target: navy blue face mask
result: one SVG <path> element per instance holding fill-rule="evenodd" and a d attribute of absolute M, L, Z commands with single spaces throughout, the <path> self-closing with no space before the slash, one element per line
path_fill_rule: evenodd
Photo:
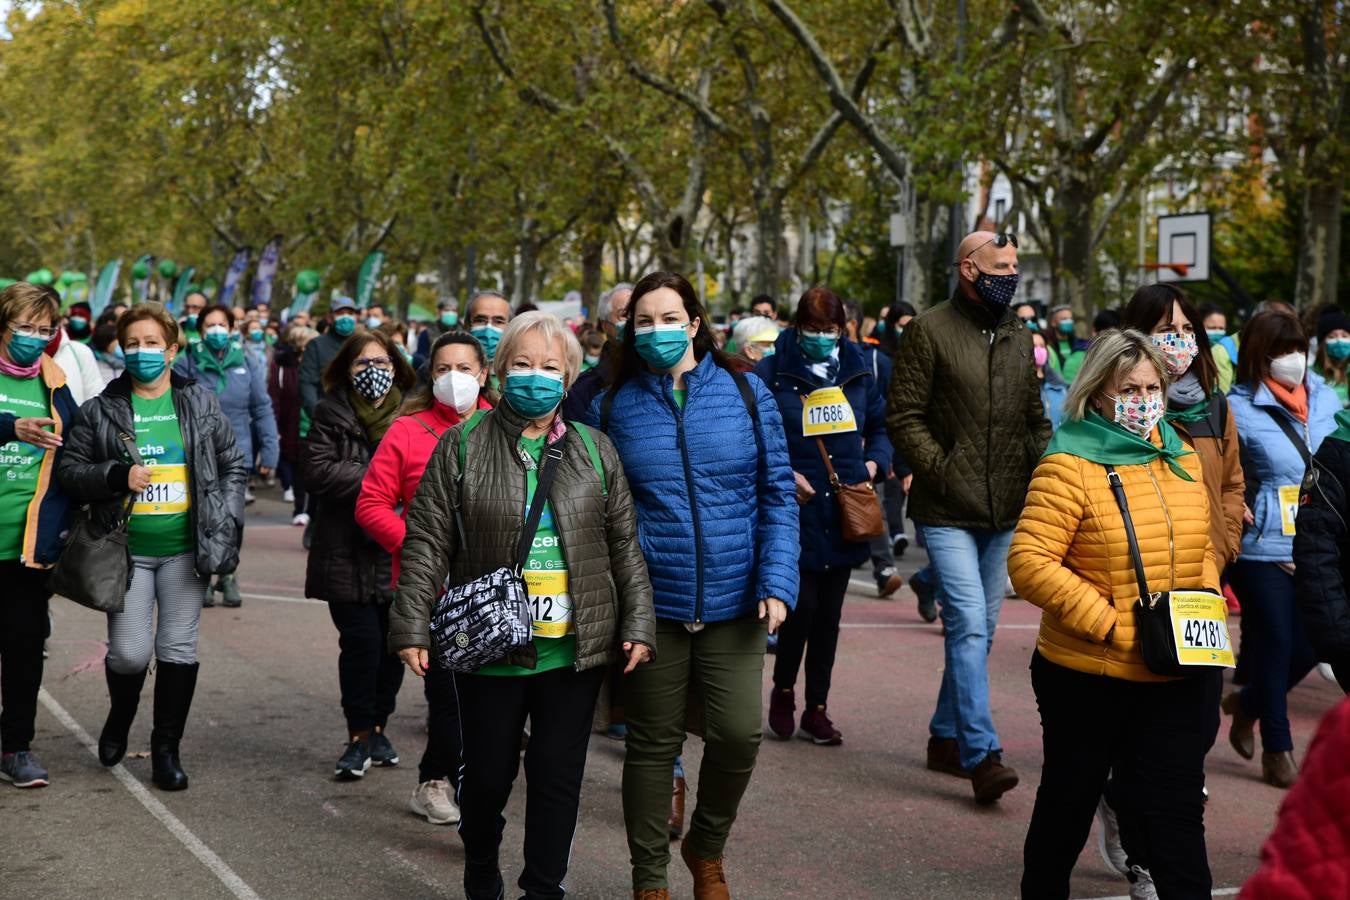
<path fill-rule="evenodd" d="M 1016 291 L 1019 281 L 1019 274 L 997 275 L 983 272 L 976 264 L 975 269 L 979 274 L 973 284 L 977 296 L 992 308 L 1000 313 L 1007 308 Z"/>

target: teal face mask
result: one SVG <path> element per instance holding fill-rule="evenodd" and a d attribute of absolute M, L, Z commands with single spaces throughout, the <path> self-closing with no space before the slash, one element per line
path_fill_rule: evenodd
<path fill-rule="evenodd" d="M 12 333 L 8 348 L 9 355 L 15 364 L 26 367 L 31 366 L 39 360 L 49 341 L 37 336 Z"/>
<path fill-rule="evenodd" d="M 187 315 L 184 321 L 185 329 L 193 331 L 197 330 L 199 317 L 198 314 L 193 313 Z"/>
<path fill-rule="evenodd" d="M 166 367 L 166 354 L 164 349 L 158 348 L 148 348 L 126 352 L 125 357 L 126 369 L 134 380 L 143 384 L 152 383 L 162 375 Z"/>
<path fill-rule="evenodd" d="M 673 323 L 639 327 L 635 329 L 635 347 L 637 354 L 655 370 L 662 372 L 668 371 L 680 362 L 684 356 L 690 342 L 686 324 Z"/>
<path fill-rule="evenodd" d="M 249 339 L 254 342 L 262 342 L 264 337 L 264 332 L 260 329 L 252 329 L 249 334 Z"/>
<path fill-rule="evenodd" d="M 814 362 L 820 363 L 830 358 L 839 343 L 839 336 L 830 334 L 802 331 L 799 337 L 799 342 L 805 356 Z"/>
<path fill-rule="evenodd" d="M 494 359 L 499 341 L 504 330 L 492 325 L 481 325 L 472 329 L 471 333 L 480 343 L 483 347 L 488 360 Z"/>
<path fill-rule="evenodd" d="M 561 403 L 564 395 L 562 376 L 535 369 L 533 370 L 508 372 L 503 390 L 503 397 L 517 413 L 530 419 L 539 419 L 551 412 Z"/>
<path fill-rule="evenodd" d="M 219 352 L 225 349 L 228 345 L 230 341 L 230 332 L 225 326 L 213 326 L 208 328 L 203 338 L 204 342 L 211 351 Z"/>
<path fill-rule="evenodd" d="M 1058 323 L 1057 327 L 1060 333 L 1067 336 L 1072 336 L 1074 333 L 1074 324 L 1072 320 L 1064 320 Z"/>
<path fill-rule="evenodd" d="M 334 325 L 334 329 L 337 334 L 342 337 L 348 337 L 354 333 L 356 323 L 356 319 L 354 315 L 340 315 L 335 318 Z"/>
<path fill-rule="evenodd" d="M 1225 331 L 1221 329 L 1216 329 L 1212 330 L 1207 330 L 1207 335 L 1209 338 L 1211 343 L 1217 342 L 1224 338 L 1226 335 Z"/>
<path fill-rule="evenodd" d="M 1326 339 L 1325 344 L 1327 354 L 1331 359 L 1339 361 L 1350 358 L 1350 338 L 1338 338 L 1334 339 Z"/>
<path fill-rule="evenodd" d="M 439 319 L 441 324 L 446 327 L 454 327 L 458 322 L 458 317 L 457 313 L 452 311 L 453 312 L 445 312 L 441 314 Z"/>

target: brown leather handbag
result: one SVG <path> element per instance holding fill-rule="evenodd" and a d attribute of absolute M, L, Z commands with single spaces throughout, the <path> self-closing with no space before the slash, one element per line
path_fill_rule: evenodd
<path fill-rule="evenodd" d="M 842 536 L 846 542 L 864 543 L 885 534 L 886 530 L 881 508 L 871 481 L 855 484 L 841 483 L 822 438 L 817 437 L 816 441 L 826 468 L 830 483 L 834 491 L 840 514 Z"/>

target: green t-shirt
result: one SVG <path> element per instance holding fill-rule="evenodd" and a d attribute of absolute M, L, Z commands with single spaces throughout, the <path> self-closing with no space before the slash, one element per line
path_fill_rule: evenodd
<path fill-rule="evenodd" d="M 40 468 L 46 451 L 17 439 L 0 447 L 0 507 L 0 560 L 16 560 L 21 557 L 29 507 L 35 495 Z M 40 377 L 20 378 L 0 374 L 0 412 L 11 413 L 17 418 L 50 417 L 45 386 Z"/>
<path fill-rule="evenodd" d="M 131 551 L 134 555 L 165 557 L 191 551 L 193 544 L 187 467 L 182 434 L 170 390 L 156 399 L 147 399 L 132 395 L 136 443 L 144 464 L 152 468 L 152 482 L 133 504 L 128 530 Z"/>
<path fill-rule="evenodd" d="M 675 402 L 679 409 L 683 410 L 686 404 L 688 391 L 685 389 L 673 389 L 673 394 Z"/>
<path fill-rule="evenodd" d="M 500 663 L 489 664 L 478 670 L 477 674 L 511 676 L 531 675 L 572 665 L 576 658 L 576 644 L 571 597 L 568 591 L 568 574 L 560 536 L 556 524 L 551 503 L 546 502 L 528 557 L 524 573 L 533 613 L 533 639 L 537 654 L 536 669 L 531 669 Z M 521 438 L 520 445 L 538 465 L 547 435 L 534 439 Z M 527 472 L 526 513 L 537 488 L 537 467 Z"/>

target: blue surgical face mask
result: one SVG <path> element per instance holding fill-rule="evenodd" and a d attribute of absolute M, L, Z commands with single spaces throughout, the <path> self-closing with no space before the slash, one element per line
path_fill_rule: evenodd
<path fill-rule="evenodd" d="M 1072 336 L 1074 333 L 1074 324 L 1072 319 L 1066 319 L 1059 322 L 1057 326 L 1058 331 L 1063 335 Z"/>
<path fill-rule="evenodd" d="M 143 384 L 148 384 L 157 380 L 164 373 L 166 366 L 166 351 L 162 348 L 144 348 L 130 351 L 125 354 L 126 369 L 134 380 Z"/>
<path fill-rule="evenodd" d="M 690 343 L 687 323 L 663 323 L 635 328 L 635 348 L 638 355 L 655 370 L 661 372 L 669 371 L 683 359 Z"/>
<path fill-rule="evenodd" d="M 1226 332 L 1222 329 L 1207 329 L 1207 335 L 1212 343 L 1216 342 L 1226 337 Z"/>
<path fill-rule="evenodd" d="M 334 329 L 337 334 L 342 337 L 348 337 L 355 332 L 356 320 L 355 316 L 350 314 L 337 315 L 334 321 Z"/>
<path fill-rule="evenodd" d="M 456 312 L 450 311 L 441 313 L 440 318 L 440 323 L 446 327 L 454 327 L 458 322 L 458 316 Z"/>
<path fill-rule="evenodd" d="M 190 313 L 185 317 L 184 324 L 186 330 L 197 330 L 199 317 L 197 313 Z"/>
<path fill-rule="evenodd" d="M 24 335 L 12 332 L 8 348 L 9 355 L 15 364 L 26 367 L 31 366 L 39 360 L 49 341 L 37 336 Z"/>
<path fill-rule="evenodd" d="M 252 329 L 249 333 L 249 340 L 256 342 L 261 342 L 264 337 L 264 332 L 260 329 Z"/>
<path fill-rule="evenodd" d="M 1328 338 L 1324 342 L 1328 356 L 1332 359 L 1338 361 L 1350 358 L 1350 338 Z"/>
<path fill-rule="evenodd" d="M 383 320 L 374 316 L 368 316 L 365 321 L 366 327 L 371 330 L 377 329 L 381 325 Z"/>
<path fill-rule="evenodd" d="M 473 328 L 470 332 L 481 344 L 489 360 L 494 360 L 498 343 L 503 333 L 503 329 L 490 325 L 481 325 Z"/>
<path fill-rule="evenodd" d="M 564 394 L 562 375 L 538 369 L 507 372 L 502 396 L 517 413 L 530 419 L 539 419 L 553 411 L 562 401 Z"/>
<path fill-rule="evenodd" d="M 820 363 L 830 358 L 834 352 L 840 340 L 839 335 L 802 331 L 799 336 L 799 342 L 805 356 L 814 362 Z"/>
<path fill-rule="evenodd" d="M 223 350 L 229 345 L 230 339 L 230 330 L 224 326 L 216 325 L 218 326 L 209 326 L 203 336 L 203 340 L 209 349 L 218 352 Z"/>

